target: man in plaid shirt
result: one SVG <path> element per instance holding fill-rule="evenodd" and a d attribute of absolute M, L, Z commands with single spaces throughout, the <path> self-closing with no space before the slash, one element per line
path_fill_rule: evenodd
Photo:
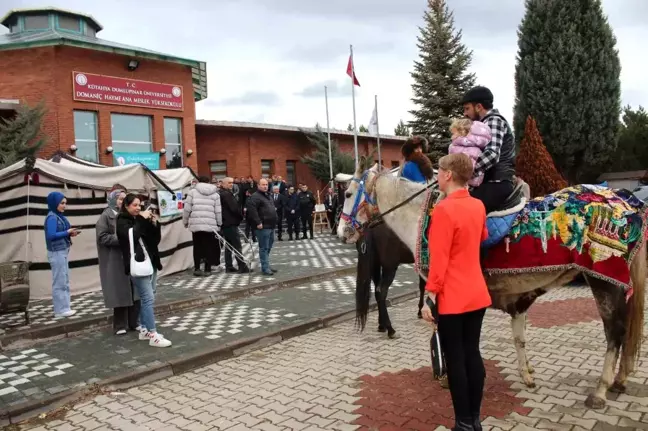
<path fill-rule="evenodd" d="M 478 187 L 472 190 L 471 195 L 484 203 L 487 214 L 501 209 L 500 207 L 514 191 L 515 159 L 515 146 L 512 129 L 504 117 L 493 106 L 493 94 L 487 87 L 478 86 L 469 90 L 464 96 L 462 100 L 464 115 L 474 121 L 481 121 L 490 127 L 492 136 L 491 141 L 487 144 L 475 165 L 474 174 L 484 173 L 483 183 Z"/>

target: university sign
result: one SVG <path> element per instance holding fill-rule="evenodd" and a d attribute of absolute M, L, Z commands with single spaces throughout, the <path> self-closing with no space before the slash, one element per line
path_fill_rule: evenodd
<path fill-rule="evenodd" d="M 121 105 L 181 111 L 183 110 L 183 91 L 182 86 L 169 84 L 151 82 L 78 72 L 73 72 L 73 98 L 77 101 Z"/>

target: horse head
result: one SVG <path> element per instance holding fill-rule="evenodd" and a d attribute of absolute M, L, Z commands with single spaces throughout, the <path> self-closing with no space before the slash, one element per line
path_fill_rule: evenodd
<path fill-rule="evenodd" d="M 345 193 L 345 199 L 340 219 L 338 225 L 337 235 L 346 243 L 355 243 L 359 238 L 365 225 L 368 223 L 377 210 L 373 185 L 379 173 L 380 169 L 377 164 L 370 165 L 373 161 L 363 156 L 362 156 L 354 175 L 339 174 L 335 177 L 337 181 L 350 183 Z"/>

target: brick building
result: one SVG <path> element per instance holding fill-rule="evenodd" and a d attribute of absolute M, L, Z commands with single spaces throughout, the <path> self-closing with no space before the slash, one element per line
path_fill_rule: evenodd
<path fill-rule="evenodd" d="M 0 99 L 15 100 L 33 105 L 43 101 L 47 110 L 42 129 L 49 140 L 41 155 L 47 157 L 58 151 L 70 152 L 82 158 L 112 166 L 122 153 L 124 162 L 143 161 L 148 165 L 157 163 L 159 167 L 185 165 L 196 168 L 195 115 L 195 101 L 207 98 L 206 63 L 176 57 L 140 48 L 107 41 L 96 37 L 103 28 L 92 16 L 54 8 L 12 10 L 0 19 L 0 23 L 9 29 L 9 34 L 0 35 Z"/>
<path fill-rule="evenodd" d="M 220 179 L 225 176 L 244 177 L 251 175 L 255 178 L 266 177 L 273 174 L 280 175 L 290 184 L 305 183 L 312 189 L 323 186 L 314 177 L 309 168 L 299 160 L 302 156 L 315 150 L 299 127 L 242 122 L 197 120 L 196 131 L 198 158 L 198 173 Z M 391 167 L 399 166 L 401 158 L 401 146 L 407 138 L 381 135 L 381 155 L 384 166 Z M 354 154 L 353 132 L 331 130 L 331 139 L 337 141 L 341 151 Z M 358 150 L 360 155 L 370 154 L 376 146 L 376 137 L 365 133 L 358 133 Z M 312 129 L 306 128 L 302 130 L 315 131 Z"/>

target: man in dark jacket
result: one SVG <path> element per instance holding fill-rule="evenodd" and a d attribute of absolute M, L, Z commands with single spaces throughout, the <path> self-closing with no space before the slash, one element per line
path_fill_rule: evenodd
<path fill-rule="evenodd" d="M 287 221 L 287 225 L 289 240 L 293 241 L 293 231 L 296 239 L 299 239 L 299 221 L 300 217 L 299 206 L 299 198 L 297 193 L 295 193 L 295 189 L 293 185 L 288 188 L 288 195 L 286 198 L 284 213 Z"/>
<path fill-rule="evenodd" d="M 222 235 L 228 245 L 235 249 L 238 253 L 235 256 L 237 262 L 238 270 L 233 267 L 231 247 L 226 246 L 225 251 L 225 258 L 226 272 L 231 273 L 237 272 L 242 273 L 248 273 L 251 271 L 241 257 L 242 249 L 238 228 L 243 218 L 241 208 L 233 192 L 234 183 L 232 178 L 229 177 L 222 180 L 222 186 L 219 192 L 221 198 L 222 218 Z"/>
<path fill-rule="evenodd" d="M 263 274 L 267 276 L 272 276 L 276 271 L 271 268 L 269 260 L 269 255 L 274 242 L 274 232 L 277 222 L 277 213 L 272 199 L 268 192 L 268 180 L 264 178 L 259 180 L 257 190 L 248 200 L 247 207 L 247 214 L 248 220 L 256 229 L 256 235 L 258 240 L 260 260 Z"/>
<path fill-rule="evenodd" d="M 276 184 L 273 188 L 272 199 L 273 199 L 277 215 L 277 237 L 278 241 L 282 241 L 283 227 L 284 213 L 284 209 L 286 205 L 287 197 L 283 194 L 280 193 L 280 187 Z"/>
<path fill-rule="evenodd" d="M 332 234 L 336 234 L 333 230 L 335 223 L 335 216 L 337 208 L 337 197 L 333 191 L 333 190 L 330 186 L 327 190 L 327 193 L 324 199 L 324 203 L 327 215 L 327 218 L 330 229 L 331 227 Z"/>
<path fill-rule="evenodd" d="M 310 239 L 313 239 L 313 217 L 316 201 L 312 192 L 308 190 L 308 186 L 304 184 L 301 188 L 301 193 L 299 193 L 299 198 L 300 214 L 303 234 L 302 239 L 307 239 L 307 232 L 310 232 Z"/>

